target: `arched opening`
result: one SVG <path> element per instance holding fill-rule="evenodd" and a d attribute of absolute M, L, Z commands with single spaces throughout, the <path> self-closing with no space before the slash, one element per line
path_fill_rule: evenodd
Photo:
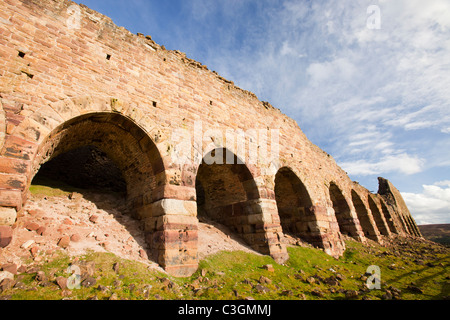
<path fill-rule="evenodd" d="M 258 247 L 258 235 L 264 237 L 264 231 L 261 211 L 257 202 L 259 198 L 259 193 L 252 175 L 247 166 L 240 161 L 236 156 L 226 149 L 215 149 L 205 156 L 201 164 L 198 169 L 196 180 L 197 208 L 197 214 L 200 222 L 208 222 L 213 221 L 218 223 L 227 227 L 231 233 L 236 234 L 254 249 L 260 251 Z"/>
<path fill-rule="evenodd" d="M 307 242 L 311 242 L 313 235 L 312 225 L 315 221 L 314 216 L 309 214 L 309 210 L 312 206 L 312 202 L 308 192 L 305 186 L 293 171 L 285 167 L 279 170 L 275 177 L 275 196 L 279 215 L 283 233 L 299 237 Z"/>
<path fill-rule="evenodd" d="M 353 218 L 351 215 L 351 210 L 347 202 L 340 189 L 336 184 L 332 182 L 329 188 L 330 197 L 332 201 L 336 217 L 339 227 L 341 233 L 358 239 L 358 232 Z"/>
<path fill-rule="evenodd" d="M 370 239 L 376 241 L 378 241 L 376 232 L 373 225 L 372 224 L 368 215 L 368 212 L 365 206 L 360 197 L 356 192 L 357 191 L 352 190 L 351 195 L 352 193 L 352 201 L 354 206 L 361 226 L 365 236 Z"/>
<path fill-rule="evenodd" d="M 399 216 L 401 223 L 403 227 L 403 231 L 407 234 L 411 233 L 410 232 L 410 230 L 407 224 L 406 217 L 401 213 L 397 216 Z"/>
<path fill-rule="evenodd" d="M 53 130 L 39 147 L 33 163 L 32 171 L 33 183 L 42 183 L 59 184 L 64 188 L 69 187 L 74 188 L 87 199 L 98 203 L 104 201 L 99 198 L 99 193 L 112 193 L 115 198 L 113 203 L 120 206 L 120 215 L 141 219 L 146 207 L 154 201 L 153 196 L 153 191 L 163 183 L 164 167 L 160 156 L 157 147 L 144 131 L 128 118 L 116 113 L 92 113 L 71 119 Z M 135 238 L 139 237 L 139 243 L 149 256 L 157 260 L 158 250 L 154 250 L 158 245 L 153 243 L 147 235 L 155 231 L 147 228 L 143 223 L 139 223 L 139 229 L 129 233 Z M 106 207 L 116 214 L 117 208 Z"/>
<path fill-rule="evenodd" d="M 381 202 L 381 206 L 382 212 L 388 225 L 390 232 L 398 234 L 398 231 L 395 225 L 391 215 L 384 201 L 382 199 Z"/>
<path fill-rule="evenodd" d="M 417 231 L 415 222 L 413 220 L 411 216 L 406 216 L 407 222 L 408 222 L 408 226 L 410 231 L 410 235 L 415 236 L 420 236 L 420 233 Z"/>
<path fill-rule="evenodd" d="M 377 227 L 380 234 L 387 236 L 389 236 L 389 233 L 385 224 L 383 220 L 380 212 L 375 202 L 372 198 L 373 197 L 369 195 L 368 199 L 369 205 L 371 211 Z"/>

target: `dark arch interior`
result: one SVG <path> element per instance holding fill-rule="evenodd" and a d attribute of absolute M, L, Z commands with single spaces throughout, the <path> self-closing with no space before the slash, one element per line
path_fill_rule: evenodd
<path fill-rule="evenodd" d="M 34 178 L 32 184 L 49 184 L 57 182 L 62 182 L 62 184 L 79 189 L 96 190 L 119 193 L 125 195 L 126 193 L 126 183 L 121 171 L 117 165 L 107 156 L 107 154 L 97 147 L 92 145 L 88 145 L 74 149 L 62 154 L 43 164 Z"/>
<path fill-rule="evenodd" d="M 392 233 L 398 233 L 398 231 L 395 225 L 391 215 L 384 201 L 382 199 L 381 202 L 381 206 L 383 214 L 388 225 L 389 229 L 391 232 Z"/>
<path fill-rule="evenodd" d="M 358 236 L 356 226 L 352 217 L 350 208 L 346 200 L 338 186 L 334 183 L 331 183 L 329 189 L 330 197 L 332 201 L 336 217 L 339 227 L 341 233 L 349 236 L 356 237 Z"/>
<path fill-rule="evenodd" d="M 380 234 L 387 236 L 389 235 L 387 228 L 381 216 L 381 213 L 377 206 L 375 202 L 372 198 L 373 197 L 369 196 L 369 206 L 371 211 L 377 227 Z"/>
<path fill-rule="evenodd" d="M 311 240 L 313 233 L 308 223 L 314 220 L 308 213 L 308 211 L 312 204 L 310 197 L 306 188 L 299 178 L 289 168 L 281 168 L 276 175 L 275 180 L 275 194 L 278 211 L 282 228 L 284 233 L 298 236 L 308 242 Z"/>
<path fill-rule="evenodd" d="M 353 190 L 352 191 L 352 201 L 356 211 L 360 224 L 365 236 L 372 240 L 377 241 L 376 232 L 369 218 L 367 209 L 366 208 L 359 195 Z"/>
<path fill-rule="evenodd" d="M 248 219 L 248 215 L 254 212 L 254 205 L 251 201 L 260 198 L 252 175 L 246 165 L 241 162 L 234 154 L 225 149 L 221 149 L 223 157 L 223 161 L 213 163 L 204 160 L 208 157 L 215 156 L 215 149 L 205 157 L 198 169 L 196 180 L 197 208 L 198 217 L 200 221 L 208 221 L 212 220 L 224 225 L 241 236 L 249 245 L 253 245 L 253 239 L 250 235 L 254 233 L 259 226 Z M 229 159 L 234 159 L 231 164 Z"/>

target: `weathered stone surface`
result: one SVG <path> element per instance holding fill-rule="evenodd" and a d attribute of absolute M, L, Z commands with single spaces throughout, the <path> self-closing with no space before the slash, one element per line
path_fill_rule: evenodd
<path fill-rule="evenodd" d="M 70 244 L 70 237 L 68 236 L 64 236 L 60 238 L 57 244 L 59 246 L 63 248 L 67 248 Z"/>
<path fill-rule="evenodd" d="M 35 242 L 34 240 L 29 240 L 25 242 L 21 245 L 21 248 L 26 249 L 30 248 Z"/>
<path fill-rule="evenodd" d="M 14 279 L 14 274 L 10 272 L 6 271 L 0 271 L 0 282 L 4 280 L 5 279 L 15 280 Z"/>
<path fill-rule="evenodd" d="M 9 245 L 12 239 L 13 231 L 12 233 L 12 228 L 9 226 L 1 226 L 0 224 L 0 248 L 4 248 Z"/>
<path fill-rule="evenodd" d="M 81 285 L 87 288 L 88 288 L 92 287 L 96 285 L 96 279 L 90 276 L 85 279 L 85 280 L 81 282 Z"/>
<path fill-rule="evenodd" d="M 17 274 L 18 270 L 18 268 L 16 264 L 14 263 L 9 263 L 1 266 L 1 270 L 9 272 L 15 275 Z"/>
<path fill-rule="evenodd" d="M 36 281 L 40 282 L 44 282 L 47 281 L 48 278 L 44 271 L 39 271 L 37 272 L 35 277 Z"/>
<path fill-rule="evenodd" d="M 273 267 L 273 265 L 269 264 L 265 265 L 264 264 L 263 269 L 264 269 L 270 272 L 274 272 L 275 271 Z"/>
<path fill-rule="evenodd" d="M 47 229 L 45 226 L 40 226 L 37 230 L 36 228 L 36 232 L 37 234 L 42 236 L 43 235 L 44 235 Z"/>
<path fill-rule="evenodd" d="M 15 220 L 16 220 L 17 214 L 16 210 L 14 208 L 4 207 L 0 207 L 0 226 L 3 225 L 9 226 L 14 224 Z"/>
<path fill-rule="evenodd" d="M 78 234 L 73 234 L 72 236 L 71 234 L 70 241 L 73 242 L 79 242 L 81 240 L 81 236 Z"/>
<path fill-rule="evenodd" d="M 63 290 L 67 289 L 67 278 L 62 276 L 60 276 L 56 278 L 56 282 L 62 291 Z"/>
<path fill-rule="evenodd" d="M 38 224 L 34 222 L 30 222 L 26 224 L 25 228 L 29 230 L 30 231 L 35 231 L 40 228 L 39 224 Z"/>

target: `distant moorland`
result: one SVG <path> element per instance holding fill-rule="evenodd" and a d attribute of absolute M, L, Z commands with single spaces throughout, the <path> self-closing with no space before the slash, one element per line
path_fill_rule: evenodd
<path fill-rule="evenodd" d="M 419 225 L 419 228 L 424 238 L 444 245 L 448 247 L 450 247 L 450 224 L 436 224 L 432 225 Z"/>

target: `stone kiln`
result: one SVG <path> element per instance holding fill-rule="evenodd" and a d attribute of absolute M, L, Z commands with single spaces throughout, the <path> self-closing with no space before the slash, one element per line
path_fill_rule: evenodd
<path fill-rule="evenodd" d="M 128 205 L 145 226 L 145 234 L 155 260 L 174 276 L 188 276 L 197 270 L 198 215 L 205 215 L 230 227 L 254 249 L 282 263 L 288 259 L 285 244 L 281 241 L 283 232 L 293 234 L 337 257 L 345 251 L 344 234 L 363 242 L 367 239 L 382 242 L 383 237 L 421 235 L 400 194 L 390 182 L 381 178 L 379 193 L 373 194 L 350 179 L 331 157 L 308 140 L 296 123 L 266 102 L 262 102 L 252 93 L 241 89 L 200 63 L 188 58 L 180 51 L 169 51 L 152 41 L 150 36 L 136 35 L 112 23 L 111 19 L 84 6 L 65 0 L 0 0 L 0 246 L 6 246 L 14 235 L 14 225 L 25 201 L 31 181 L 44 163 L 77 148 L 94 147 L 105 153 L 121 172 L 126 185 Z"/>

